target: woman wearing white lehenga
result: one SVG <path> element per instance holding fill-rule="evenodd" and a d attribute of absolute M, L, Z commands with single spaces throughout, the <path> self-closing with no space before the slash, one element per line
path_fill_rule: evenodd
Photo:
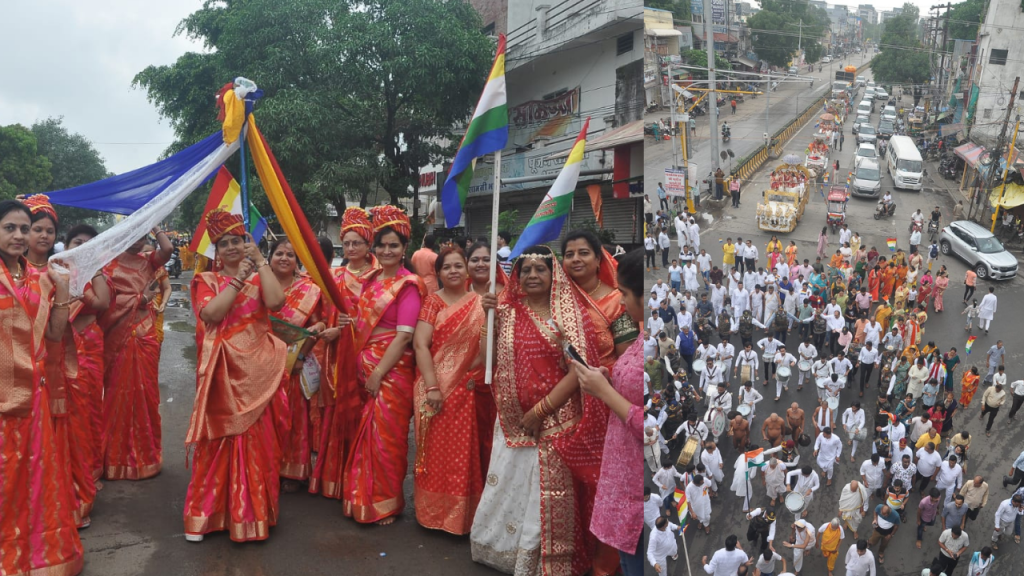
<path fill-rule="evenodd" d="M 598 543 L 588 529 L 599 472 L 608 409 L 596 398 L 581 394 L 574 371 L 567 370 L 563 348 L 570 343 L 585 359 L 596 360 L 596 349 L 588 336 L 594 331 L 588 316 L 559 265 L 554 267 L 549 247 L 533 246 L 517 260 L 509 285 L 498 298 L 492 295 L 483 297 L 484 308 L 496 307 L 494 392 L 499 417 L 494 430 L 494 442 L 487 478 L 471 531 L 472 559 L 506 573 L 524 576 L 555 574 L 578 576 L 590 570 Z"/>

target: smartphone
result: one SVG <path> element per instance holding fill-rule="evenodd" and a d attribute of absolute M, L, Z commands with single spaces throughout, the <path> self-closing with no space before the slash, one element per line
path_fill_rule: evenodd
<path fill-rule="evenodd" d="M 571 343 L 567 343 L 565 347 L 565 352 L 567 356 L 585 366 L 589 366 L 589 365 L 578 352 Z"/>

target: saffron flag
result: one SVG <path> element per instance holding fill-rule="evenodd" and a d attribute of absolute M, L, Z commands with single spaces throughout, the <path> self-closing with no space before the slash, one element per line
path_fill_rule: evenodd
<path fill-rule="evenodd" d="M 452 228 L 458 226 L 462 217 L 467 195 L 473 175 L 476 160 L 490 153 L 498 152 L 504 148 L 508 139 L 508 118 L 506 98 L 505 67 L 505 56 L 506 40 L 503 33 L 499 38 L 494 62 L 489 76 L 443 187 L 440 197 L 447 227 Z"/>
<path fill-rule="evenodd" d="M 241 189 L 238 183 L 223 165 L 218 171 L 203 211 L 204 214 L 217 209 L 221 209 L 233 214 L 242 215 Z M 211 259 L 215 258 L 215 247 L 210 241 L 206 228 L 205 220 L 201 220 L 189 248 L 193 252 Z M 267 222 L 254 206 L 250 206 L 250 232 L 254 240 L 258 242 L 267 231 Z"/>
<path fill-rule="evenodd" d="M 896 251 L 897 243 L 897 239 L 895 238 L 887 238 L 887 245 L 891 252 L 895 252 Z"/>
<path fill-rule="evenodd" d="M 977 338 L 976 336 L 970 336 L 967 340 L 965 347 L 965 351 L 967 355 L 970 355 L 973 345 L 973 344 Z"/>
<path fill-rule="evenodd" d="M 570 151 L 565 164 L 535 213 L 516 242 L 510 258 L 518 257 L 527 248 L 557 239 L 570 211 L 583 160 L 590 117 L 584 123 L 583 127 Z"/>
<path fill-rule="evenodd" d="M 676 501 L 676 507 L 680 531 L 685 531 L 687 521 L 689 516 L 688 505 L 685 492 L 677 487 L 674 492 L 674 497 Z"/>

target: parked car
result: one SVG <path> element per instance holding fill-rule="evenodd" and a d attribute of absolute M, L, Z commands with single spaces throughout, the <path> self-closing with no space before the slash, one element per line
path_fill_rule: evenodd
<path fill-rule="evenodd" d="M 880 138 L 888 138 L 892 137 L 895 133 L 895 128 L 894 124 L 891 120 L 887 120 L 883 118 L 879 123 L 877 129 L 877 136 Z"/>
<path fill-rule="evenodd" d="M 859 128 L 857 135 L 857 144 L 865 143 L 869 143 L 873 146 L 877 139 L 877 133 L 874 127 L 869 124 L 864 124 Z"/>
<path fill-rule="evenodd" d="M 867 100 L 863 100 L 858 104 L 857 111 L 857 115 L 859 116 L 863 115 L 868 116 L 873 112 L 873 106 L 871 101 Z"/>
<path fill-rule="evenodd" d="M 889 96 L 887 92 L 883 88 L 879 87 L 875 89 L 875 99 L 880 100 L 888 100 Z"/>
<path fill-rule="evenodd" d="M 824 64 L 830 63 L 832 60 L 830 56 L 826 56 L 822 58 L 821 62 Z"/>
<path fill-rule="evenodd" d="M 794 66 L 795 67 L 790 67 L 788 70 L 788 75 L 797 75 L 798 73 L 798 68 Z"/>
<path fill-rule="evenodd" d="M 858 144 L 858 146 L 854 160 L 854 165 L 859 166 L 863 160 L 870 160 L 878 162 L 878 155 L 873 145 L 865 143 L 866 144 Z"/>
<path fill-rule="evenodd" d="M 855 136 L 857 134 L 861 125 L 870 124 L 870 119 L 868 115 L 858 115 L 852 126 L 852 131 Z"/>
<path fill-rule="evenodd" d="M 893 106 L 885 106 L 882 111 L 881 116 L 882 119 L 885 120 L 895 121 L 897 114 L 896 108 Z"/>
<path fill-rule="evenodd" d="M 941 231 L 939 238 L 940 251 L 945 255 L 955 255 L 963 260 L 974 269 L 979 278 L 999 280 L 1016 277 L 1018 265 L 1016 257 L 1009 253 L 998 239 L 986 229 L 973 222 L 961 220 L 952 222 Z"/>

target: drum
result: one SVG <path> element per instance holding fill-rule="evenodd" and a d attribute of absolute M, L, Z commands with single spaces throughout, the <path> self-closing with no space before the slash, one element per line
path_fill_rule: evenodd
<path fill-rule="evenodd" d="M 698 359 L 693 362 L 693 370 L 699 374 L 704 371 L 706 366 L 706 362 L 702 359 Z"/>
<path fill-rule="evenodd" d="M 802 494 L 795 492 L 788 492 L 785 498 L 785 504 L 787 509 L 795 515 L 799 515 L 803 510 L 805 498 Z"/>
<path fill-rule="evenodd" d="M 774 362 L 775 354 L 776 353 L 770 352 L 765 352 L 762 357 L 764 361 L 769 363 Z"/>
<path fill-rule="evenodd" d="M 829 396 L 826 400 L 827 407 L 831 410 L 835 410 L 839 405 L 839 398 L 835 396 Z"/>
<path fill-rule="evenodd" d="M 779 366 L 776 373 L 777 381 L 785 386 L 787 385 L 791 375 L 791 371 L 790 367 L 786 366 Z"/>
<path fill-rule="evenodd" d="M 698 451 L 700 444 L 700 440 L 699 435 L 695 434 L 688 437 L 680 454 L 677 460 L 677 465 L 685 466 L 689 464 L 694 455 Z"/>
<path fill-rule="evenodd" d="M 740 382 L 753 381 L 752 367 L 749 365 L 743 365 L 740 370 Z"/>
<path fill-rule="evenodd" d="M 830 381 L 830 378 L 817 378 L 816 380 L 816 384 L 818 388 L 824 390 L 825 388 L 826 383 Z"/>
<path fill-rule="evenodd" d="M 810 372 L 812 364 L 809 360 L 800 360 L 798 363 L 798 368 L 800 372 Z"/>
<path fill-rule="evenodd" d="M 853 435 L 853 439 L 859 442 L 866 440 L 867 434 L 867 428 L 861 428 Z"/>
<path fill-rule="evenodd" d="M 745 418 L 749 416 L 752 411 L 751 405 L 747 404 L 740 404 L 736 410 L 739 414 Z"/>
<path fill-rule="evenodd" d="M 717 410 L 712 410 L 708 415 L 707 420 L 711 423 L 709 427 L 713 436 L 717 438 L 725 431 L 727 421 L 723 413 Z"/>

